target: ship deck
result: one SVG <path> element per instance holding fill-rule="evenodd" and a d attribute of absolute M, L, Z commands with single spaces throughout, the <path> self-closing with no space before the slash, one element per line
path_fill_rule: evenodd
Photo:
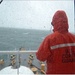
<path fill-rule="evenodd" d="M 37 61 L 36 55 L 36 51 L 0 51 L 0 70 L 4 69 L 5 67 L 12 66 L 14 68 L 19 69 L 19 68 L 21 65 L 29 68 L 32 70 L 34 68 L 38 69 L 37 70 L 37 73 L 40 74 L 45 74 L 46 67 L 45 67 L 46 66 L 45 63 L 46 62 L 42 62 L 38 60 Z M 44 65 L 44 68 L 40 65 L 44 64 L 45 66 Z M 2 62 L 3 62 L 3 63 L 2 64 Z"/>

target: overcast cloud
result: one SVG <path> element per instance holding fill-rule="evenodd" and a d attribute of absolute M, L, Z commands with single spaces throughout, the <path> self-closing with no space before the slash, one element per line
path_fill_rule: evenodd
<path fill-rule="evenodd" d="M 35 29 L 39 29 L 50 30 L 51 26 L 52 16 L 53 18 L 54 13 L 58 10 L 65 10 L 65 11 L 67 14 L 69 22 L 69 30 L 72 32 L 74 32 L 74 1 L 72 0 L 65 0 L 67 1 L 63 0 L 65 1 L 60 0 L 58 1 L 59 0 L 49 1 L 27 1 L 21 0 L 23 1 L 19 0 L 20 1 L 16 0 L 15 1 L 11 0 L 12 1 L 8 0 L 6 1 L 4 0 L 0 5 L 0 27 L 5 27 L 20 28 Z"/>

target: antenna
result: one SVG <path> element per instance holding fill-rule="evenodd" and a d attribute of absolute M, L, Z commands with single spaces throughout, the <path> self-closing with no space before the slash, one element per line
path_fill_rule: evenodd
<path fill-rule="evenodd" d="M 1 4 L 3 0 L 0 0 L 0 4 Z"/>

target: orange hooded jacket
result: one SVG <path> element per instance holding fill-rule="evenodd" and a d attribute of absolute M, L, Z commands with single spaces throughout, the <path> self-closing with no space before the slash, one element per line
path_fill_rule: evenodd
<path fill-rule="evenodd" d="M 68 20 L 66 14 L 63 10 L 61 10 L 57 11 L 54 15 L 52 20 L 52 24 L 54 28 L 54 33 L 51 34 L 46 37 L 40 46 L 36 54 L 37 59 L 39 59 L 41 61 L 46 61 L 47 65 L 47 72 L 45 73 L 50 74 L 74 74 L 75 72 L 75 35 L 74 35 L 69 32 L 68 31 Z"/>

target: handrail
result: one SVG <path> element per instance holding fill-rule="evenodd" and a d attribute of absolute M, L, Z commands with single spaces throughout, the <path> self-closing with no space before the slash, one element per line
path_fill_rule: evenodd
<path fill-rule="evenodd" d="M 31 52 L 32 53 L 36 53 L 36 51 L 35 50 L 27 51 L 22 51 L 16 50 L 18 51 L 0 51 L 0 55 L 1 53 L 4 54 L 13 54 L 11 53 L 17 54 L 17 53 L 21 54 Z"/>

